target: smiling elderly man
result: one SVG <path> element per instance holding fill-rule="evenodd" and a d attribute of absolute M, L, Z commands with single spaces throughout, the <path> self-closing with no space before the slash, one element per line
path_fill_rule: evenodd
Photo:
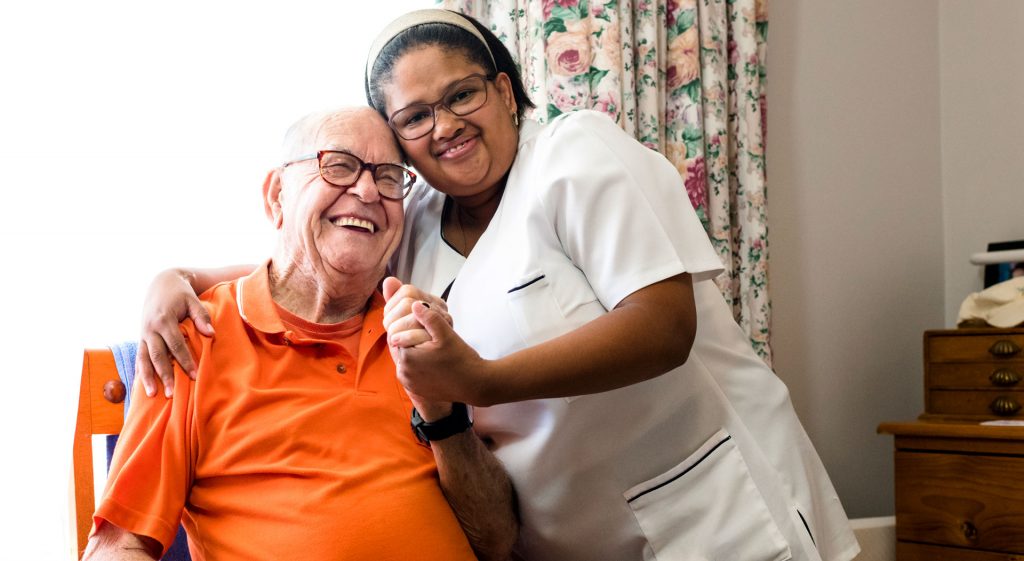
<path fill-rule="evenodd" d="M 511 487 L 501 467 L 450 404 L 413 402 L 397 381 L 382 322 L 384 301 L 377 288 L 404 227 L 402 201 L 415 176 L 400 165 L 400 153 L 386 124 L 373 110 L 361 108 L 310 116 L 293 125 L 286 139 L 286 164 L 270 172 L 263 189 L 267 214 L 280 234 L 272 259 L 245 278 L 215 286 L 202 295 L 217 335 L 205 336 L 190 322 L 181 327 L 198 362 L 198 377 L 174 376 L 174 398 L 147 397 L 138 383 L 86 554 L 86 559 L 147 559 L 159 556 L 171 543 L 180 519 L 186 527 L 194 560 L 315 559 L 449 561 L 507 555 L 516 534 Z M 413 404 L 427 422 L 445 420 L 455 428 L 427 447 L 418 443 L 409 423 Z"/>

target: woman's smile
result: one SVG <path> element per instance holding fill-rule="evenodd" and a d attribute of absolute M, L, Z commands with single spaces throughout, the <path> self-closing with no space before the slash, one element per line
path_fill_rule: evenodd
<path fill-rule="evenodd" d="M 467 138 L 462 136 L 454 141 L 441 144 L 437 153 L 438 159 L 451 160 L 456 160 L 461 158 L 470 154 L 477 145 L 477 136 Z"/>

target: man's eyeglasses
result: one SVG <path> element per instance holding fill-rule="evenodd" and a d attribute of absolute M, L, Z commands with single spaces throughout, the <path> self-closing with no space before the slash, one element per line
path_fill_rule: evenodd
<path fill-rule="evenodd" d="M 494 79 L 494 76 L 486 76 L 479 74 L 473 74 L 451 85 L 441 98 L 433 103 L 414 104 L 401 109 L 392 114 L 388 121 L 390 127 L 404 140 L 413 140 L 423 137 L 432 131 L 436 122 L 436 110 L 440 105 L 456 116 L 465 116 L 481 108 L 487 102 L 487 82 Z"/>
<path fill-rule="evenodd" d="M 310 160 L 317 160 L 321 177 L 330 185 L 341 188 L 348 188 L 355 184 L 364 170 L 370 170 L 380 196 L 387 199 L 400 200 L 407 196 L 416 180 L 416 175 L 405 167 L 395 164 L 385 163 L 377 164 L 364 162 L 359 158 L 347 152 L 334 150 L 322 150 L 314 154 L 303 156 L 282 165 L 282 169 L 293 164 Z"/>

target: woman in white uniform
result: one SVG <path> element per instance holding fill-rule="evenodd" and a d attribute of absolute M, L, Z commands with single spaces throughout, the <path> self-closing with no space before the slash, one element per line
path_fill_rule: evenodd
<path fill-rule="evenodd" d="M 846 561 L 859 550 L 829 478 L 792 408 L 786 388 L 753 351 L 712 281 L 722 267 L 687 198 L 679 173 L 667 160 L 632 139 L 602 114 L 585 110 L 565 115 L 544 126 L 520 118 L 529 103 L 510 54 L 483 25 L 448 11 L 421 10 L 396 19 L 375 41 L 367 66 L 367 97 L 390 123 L 410 161 L 427 183 L 418 185 L 408 200 L 405 238 L 393 272 L 406 283 L 389 302 L 388 324 L 403 382 L 413 392 L 431 399 L 473 403 L 475 426 L 507 468 L 519 495 L 522 529 L 518 552 L 526 560 L 807 560 Z M 418 291 L 444 295 L 456 329 L 449 328 L 437 311 L 410 302 L 428 298 Z M 177 305 L 195 297 L 176 292 L 149 298 Z"/>

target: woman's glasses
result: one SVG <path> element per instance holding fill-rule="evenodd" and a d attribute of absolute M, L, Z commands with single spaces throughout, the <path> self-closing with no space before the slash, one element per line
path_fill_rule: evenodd
<path fill-rule="evenodd" d="M 443 107 L 455 116 L 465 116 L 477 110 L 487 102 L 487 83 L 495 77 L 473 74 L 450 86 L 443 96 L 436 102 L 410 105 L 393 113 L 387 122 L 398 136 L 406 140 L 413 140 L 423 137 L 432 131 L 436 122 L 436 112 L 438 107 Z"/>

